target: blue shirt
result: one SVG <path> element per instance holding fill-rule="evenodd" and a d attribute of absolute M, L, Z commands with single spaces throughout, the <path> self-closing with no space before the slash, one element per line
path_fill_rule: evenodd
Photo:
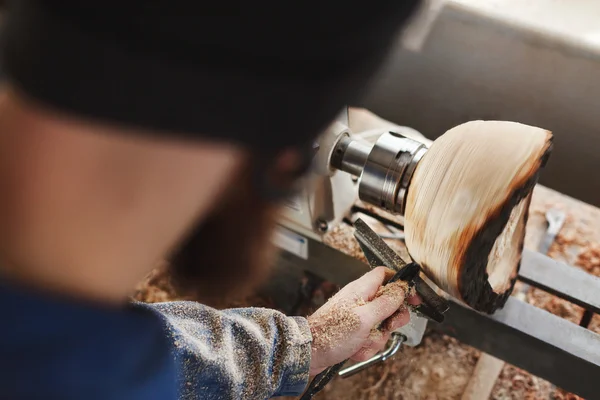
<path fill-rule="evenodd" d="M 301 394 L 307 382 L 310 359 L 310 332 L 305 319 L 288 317 L 274 310 L 251 308 L 219 311 L 194 302 L 175 302 L 151 304 L 135 303 L 119 307 L 107 307 L 54 297 L 13 287 L 0 281 L 0 302 L 4 307 L 0 331 L 0 399 L 18 400 L 23 399 L 124 399 L 131 400 L 166 399 L 260 399 L 285 395 L 295 396 Z"/>

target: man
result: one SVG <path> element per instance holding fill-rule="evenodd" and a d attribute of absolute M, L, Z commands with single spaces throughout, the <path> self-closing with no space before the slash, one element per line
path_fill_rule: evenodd
<path fill-rule="evenodd" d="M 0 102 L 0 298 L 4 307 L 0 340 L 0 399 L 90 399 L 259 398 L 301 394 L 310 376 L 346 358 L 365 359 L 383 347 L 390 331 L 408 322 L 401 296 L 373 296 L 387 278 L 384 269 L 376 269 L 346 287 L 307 320 L 264 309 L 215 310 L 192 301 L 147 305 L 127 301 L 134 287 L 161 259 L 172 259 L 172 273 L 181 290 L 191 290 L 203 301 L 247 289 L 263 277 L 271 252 L 268 240 L 279 202 L 293 191 L 295 179 L 307 170 L 310 142 L 345 105 L 354 102 L 383 58 L 399 28 L 415 8 L 416 1 L 383 1 L 354 8 L 342 2 L 241 3 L 202 13 L 194 9 L 192 0 L 104 2 L 21 0 L 10 5 L 2 36 L 2 63 L 7 79 Z M 371 328 L 391 316 L 380 339 L 369 337 Z"/>

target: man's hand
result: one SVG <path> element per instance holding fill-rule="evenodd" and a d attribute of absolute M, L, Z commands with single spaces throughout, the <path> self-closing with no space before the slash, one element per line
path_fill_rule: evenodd
<path fill-rule="evenodd" d="M 397 281 L 382 289 L 382 285 L 393 276 L 393 272 L 385 267 L 378 267 L 346 286 L 312 315 L 308 319 L 313 338 L 310 374 L 315 375 L 330 366 L 349 358 L 358 361 L 366 360 L 384 348 L 392 332 L 408 323 L 410 318 L 406 304 L 419 304 L 419 298 L 414 296 L 405 299 L 407 286 L 405 282 Z M 379 330 L 375 328 L 388 317 L 392 317 Z"/>

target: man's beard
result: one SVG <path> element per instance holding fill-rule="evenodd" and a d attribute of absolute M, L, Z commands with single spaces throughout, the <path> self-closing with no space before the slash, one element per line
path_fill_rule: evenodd
<path fill-rule="evenodd" d="M 252 168 L 244 168 L 233 181 L 214 211 L 194 229 L 171 259 L 169 266 L 171 281 L 179 294 L 212 305 L 221 304 L 223 300 L 240 299 L 247 295 L 261 283 L 267 276 L 276 254 L 275 248 L 271 240 L 279 207 L 262 199 L 256 191 Z"/>

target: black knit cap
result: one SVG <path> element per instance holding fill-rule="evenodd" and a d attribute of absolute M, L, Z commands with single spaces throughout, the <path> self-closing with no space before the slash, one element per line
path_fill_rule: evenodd
<path fill-rule="evenodd" d="M 148 129 L 157 135 L 174 134 L 191 138 L 198 137 L 232 141 L 267 152 L 304 143 L 320 132 L 346 104 L 355 103 L 370 77 L 374 74 L 402 25 L 418 4 L 418 0 L 377 0 L 354 5 L 345 1 L 260 2 L 222 2 L 220 9 L 194 0 L 116 0 L 101 1 L 67 0 L 16 0 L 9 4 L 9 12 L 3 24 L 1 55 L 3 71 L 11 82 L 26 94 L 54 108 L 86 117 Z"/>

